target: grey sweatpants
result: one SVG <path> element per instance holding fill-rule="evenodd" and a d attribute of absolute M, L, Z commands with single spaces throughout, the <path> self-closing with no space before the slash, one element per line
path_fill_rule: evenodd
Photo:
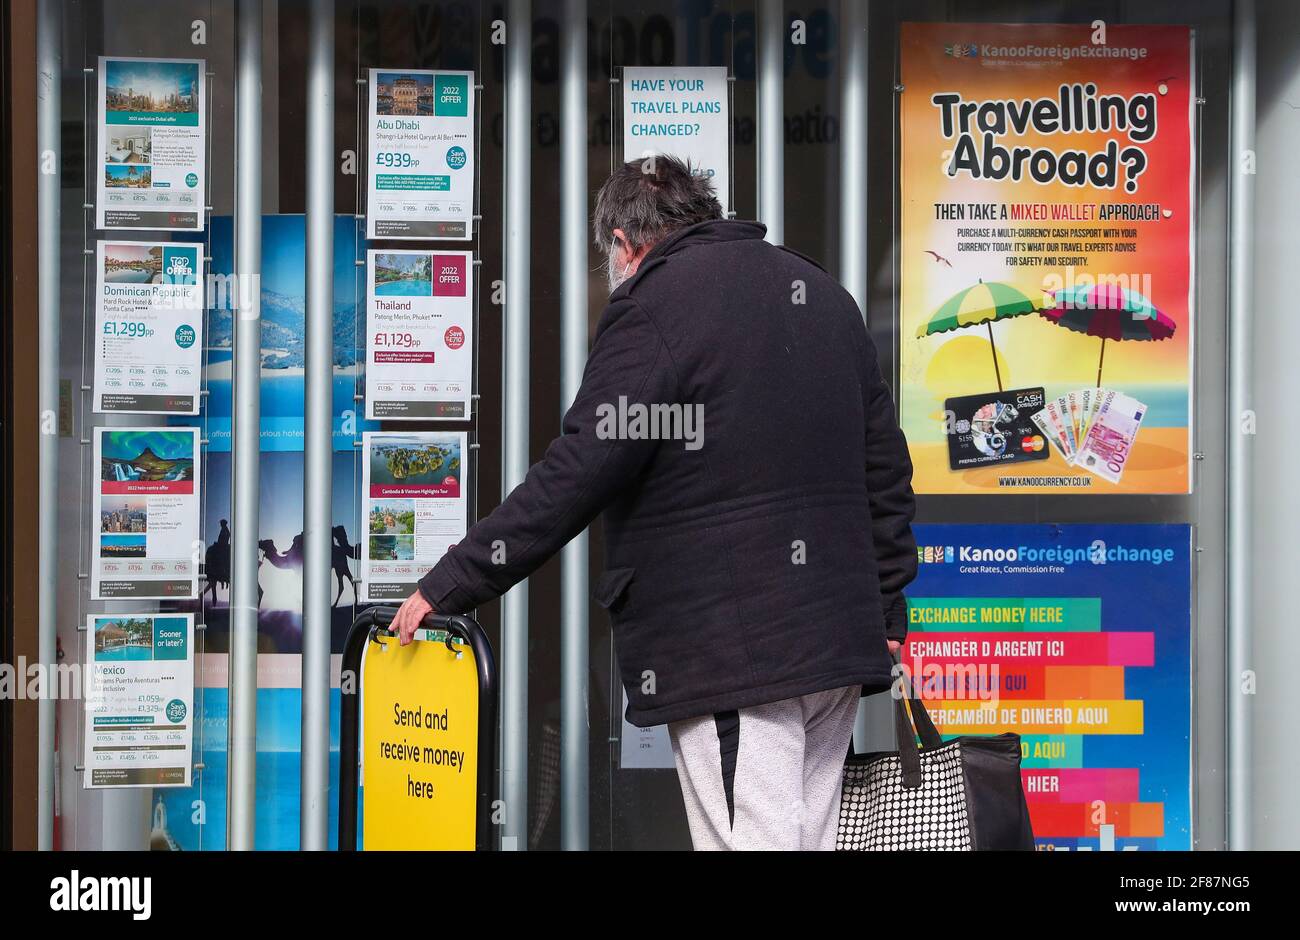
<path fill-rule="evenodd" d="M 843 771 L 861 693 L 860 685 L 819 692 L 767 704 L 671 723 L 668 727 L 694 848 L 698 850 L 834 850 L 838 822 Z"/>

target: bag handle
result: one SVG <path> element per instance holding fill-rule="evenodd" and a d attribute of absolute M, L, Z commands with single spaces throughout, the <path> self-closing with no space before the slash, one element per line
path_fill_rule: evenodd
<path fill-rule="evenodd" d="M 908 789 L 920 788 L 922 781 L 920 751 L 941 747 L 943 742 L 924 705 L 903 671 L 899 669 L 889 694 L 893 697 L 895 724 L 904 787 Z M 900 655 L 896 652 L 891 654 L 895 666 L 900 666 Z M 916 741 L 918 735 L 922 741 L 919 749 Z"/>

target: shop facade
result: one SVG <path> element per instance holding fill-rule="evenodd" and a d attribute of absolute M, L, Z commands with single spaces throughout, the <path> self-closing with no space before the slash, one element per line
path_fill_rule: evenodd
<path fill-rule="evenodd" d="M 144 766 L 104 759 L 114 745 L 81 694 L 5 700 L 6 840 L 28 848 L 330 848 L 338 839 L 341 656 L 349 624 L 368 605 L 401 601 L 415 577 L 516 485 L 560 428 L 608 289 L 589 225 L 594 193 L 617 161 L 680 152 L 712 176 L 725 209 L 824 265 L 859 302 L 893 392 L 915 464 L 921 573 L 912 589 L 912 665 L 948 733 L 1020 732 L 1030 810 L 1042 850 L 1289 848 L 1300 842 L 1286 735 L 1300 646 L 1291 624 L 1292 441 L 1285 416 L 1298 340 L 1288 309 L 1299 15 L 1287 2 L 847 2 L 800 8 L 778 2 L 201 2 L 26 0 L 6 12 L 6 662 L 56 667 L 132 660 L 132 649 L 180 650 L 158 675 L 190 674 L 156 703 L 183 708 L 184 726 Z M 499 848 L 678 849 L 690 844 L 665 734 L 627 724 L 604 609 L 590 597 L 604 567 L 598 525 L 501 601 L 477 611 L 500 666 Z M 888 703 L 867 702 L 856 734 L 861 750 L 892 746 Z M 439 485 L 397 497 L 383 487 L 437 469 Z"/>

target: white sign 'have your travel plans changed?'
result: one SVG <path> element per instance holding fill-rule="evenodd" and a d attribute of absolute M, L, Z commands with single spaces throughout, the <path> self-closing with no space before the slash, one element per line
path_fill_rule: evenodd
<path fill-rule="evenodd" d="M 667 154 L 689 162 L 693 171 L 710 179 L 723 212 L 729 211 L 730 175 L 730 141 L 727 70 L 721 67 L 626 67 L 623 71 L 623 157 L 625 161 L 639 160 L 654 154 Z"/>

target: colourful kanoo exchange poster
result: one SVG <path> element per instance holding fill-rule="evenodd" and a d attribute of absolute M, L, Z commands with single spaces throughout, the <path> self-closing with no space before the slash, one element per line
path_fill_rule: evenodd
<path fill-rule="evenodd" d="M 151 59 L 99 57 L 97 228 L 109 230 L 198 231 L 204 228 L 206 135 L 205 130 L 205 62 L 193 59 Z"/>
<path fill-rule="evenodd" d="M 91 578 L 91 599 L 172 599 L 197 597 L 197 568 L 205 544 L 199 539 L 199 429 L 183 427 L 131 428 L 107 427 L 94 430 L 94 462 L 98 470 L 93 501 L 93 534 Z"/>
<path fill-rule="evenodd" d="M 915 470 L 914 487 L 920 493 L 984 493 L 1179 494 L 1189 492 L 1192 409 L 1189 378 L 1193 345 L 1194 105 L 1192 36 L 1188 27 L 1105 25 L 905 24 L 901 33 L 901 181 L 900 408 Z"/>
<path fill-rule="evenodd" d="M 94 411 L 197 415 L 200 395 L 204 300 L 203 244 L 195 243 L 99 241 L 96 256 Z"/>
<path fill-rule="evenodd" d="M 915 526 L 919 560 L 918 577 L 908 589 L 909 634 L 901 660 L 942 736 L 1015 733 L 1021 736 L 1023 783 L 1037 845 L 1042 850 L 1190 850 L 1192 789 L 1191 527 L 1184 525 L 1003 525 L 927 524 Z"/>
<path fill-rule="evenodd" d="M 450 419 L 468 420 L 471 416 L 474 330 L 473 258 L 471 252 L 385 251 L 368 251 L 369 284 L 367 316 L 366 413 L 367 419 Z"/>
<path fill-rule="evenodd" d="M 87 684 L 85 703 L 83 786 L 87 789 L 109 787 L 186 787 L 191 781 L 194 708 L 193 614 L 113 614 L 87 617 Z"/>
<path fill-rule="evenodd" d="M 373 239 L 429 239 L 470 240 L 473 235 L 475 160 L 474 72 L 371 69 L 369 73 L 369 164 L 367 198 L 367 237 Z"/>
<path fill-rule="evenodd" d="M 465 463 L 468 436 L 463 432 L 388 433 L 368 432 L 363 434 L 362 516 L 364 529 L 361 602 L 405 599 L 415 590 L 418 579 L 464 536 L 468 525 Z"/>

